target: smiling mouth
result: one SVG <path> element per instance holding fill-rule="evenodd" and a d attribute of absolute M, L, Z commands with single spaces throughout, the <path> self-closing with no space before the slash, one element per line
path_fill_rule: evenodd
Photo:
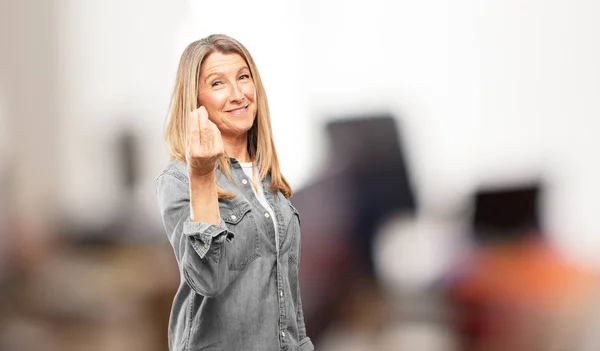
<path fill-rule="evenodd" d="M 241 112 L 248 108 L 249 105 L 248 105 L 238 108 L 226 111 L 226 112 L 233 113 L 237 112 Z"/>

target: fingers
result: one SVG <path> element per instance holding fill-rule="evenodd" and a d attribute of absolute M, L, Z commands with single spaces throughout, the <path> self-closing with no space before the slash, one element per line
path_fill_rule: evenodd
<path fill-rule="evenodd" d="M 188 143 L 200 143 L 204 141 L 202 137 L 202 131 L 208 127 L 208 114 L 205 107 L 201 106 L 201 107 L 191 112 L 189 120 L 188 131 Z"/>
<path fill-rule="evenodd" d="M 208 121 L 209 122 L 208 114 L 205 107 L 203 106 L 202 106 L 196 110 L 196 112 L 198 120 L 198 125 L 200 130 L 204 130 L 209 127 Z"/>
<path fill-rule="evenodd" d="M 208 119 L 209 128 L 211 128 L 212 132 L 211 134 L 212 136 L 214 151 L 216 155 L 220 156 L 224 154 L 224 145 L 221 137 L 221 133 L 216 124 L 209 120 Z"/>
<path fill-rule="evenodd" d="M 199 127 L 198 110 L 195 110 L 190 113 L 190 115 L 188 123 L 188 134 L 187 136 L 188 140 L 188 144 L 192 143 L 196 141 L 199 141 L 199 137 L 200 131 Z"/>
<path fill-rule="evenodd" d="M 190 113 L 188 143 L 188 151 L 191 158 L 209 158 L 222 155 L 224 151 L 223 143 L 221 138 L 221 134 L 217 126 L 210 120 L 206 108 L 202 106 Z"/>

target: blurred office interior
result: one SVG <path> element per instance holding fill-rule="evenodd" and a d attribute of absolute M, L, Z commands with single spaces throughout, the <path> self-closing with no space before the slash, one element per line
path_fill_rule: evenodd
<path fill-rule="evenodd" d="M 168 316 L 179 277 L 155 201 L 155 178 L 169 159 L 162 134 L 179 56 L 189 42 L 213 33 L 225 33 L 243 42 L 254 57 L 267 91 L 275 139 L 282 170 L 296 192 L 292 200 L 302 217 L 302 255 L 300 278 L 307 330 L 318 350 L 599 350 L 600 341 L 594 331 L 600 323 L 600 302 L 597 277 L 600 261 L 600 221 L 598 217 L 600 128 L 600 3 L 591 1 L 506 1 L 498 2 L 429 0 L 414 2 L 301 0 L 244 2 L 107 0 L 3 0 L 0 4 L 0 314 L 0 350 L 146 350 L 166 350 Z"/>

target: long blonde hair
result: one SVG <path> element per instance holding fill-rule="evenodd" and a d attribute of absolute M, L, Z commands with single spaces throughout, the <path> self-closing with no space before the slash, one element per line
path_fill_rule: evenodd
<path fill-rule="evenodd" d="M 198 85 L 201 68 L 204 59 L 214 52 L 219 52 L 223 54 L 238 54 L 245 60 L 249 68 L 255 85 L 257 109 L 257 115 L 251 128 L 247 134 L 247 147 L 250 158 L 259 164 L 259 178 L 261 182 L 267 174 L 271 174 L 271 183 L 270 187 L 273 191 L 280 190 L 286 198 L 292 195 L 291 187 L 281 173 L 273 139 L 267 97 L 257 68 L 251 55 L 243 45 L 231 37 L 221 34 L 214 34 L 189 44 L 182 54 L 177 71 L 175 86 L 171 99 L 164 136 L 170 155 L 171 160 L 177 159 L 185 163 L 188 124 L 191 112 L 199 108 L 198 95 Z M 218 162 L 218 168 L 233 182 L 228 159 L 223 155 Z M 235 195 L 218 188 L 219 198 L 231 198 Z"/>

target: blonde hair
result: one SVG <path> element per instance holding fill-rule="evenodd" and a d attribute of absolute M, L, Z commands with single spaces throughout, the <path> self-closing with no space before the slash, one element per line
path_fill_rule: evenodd
<path fill-rule="evenodd" d="M 247 135 L 247 147 L 250 158 L 259 164 L 259 178 L 261 182 L 269 172 L 271 176 L 271 191 L 280 190 L 285 197 L 290 197 L 292 193 L 291 187 L 281 173 L 273 139 L 267 97 L 257 68 L 251 55 L 243 45 L 231 37 L 221 34 L 215 34 L 189 44 L 181 56 L 177 72 L 174 90 L 171 99 L 164 136 L 170 155 L 171 160 L 178 159 L 186 164 L 186 155 L 187 134 L 190 114 L 199 107 L 198 96 L 198 86 L 201 67 L 204 59 L 214 52 L 219 52 L 223 54 L 238 54 L 246 61 L 253 79 L 256 92 L 257 114 L 253 124 Z M 227 158 L 223 155 L 218 162 L 218 166 L 233 184 L 234 182 Z M 219 198 L 231 198 L 235 195 L 218 188 Z"/>

